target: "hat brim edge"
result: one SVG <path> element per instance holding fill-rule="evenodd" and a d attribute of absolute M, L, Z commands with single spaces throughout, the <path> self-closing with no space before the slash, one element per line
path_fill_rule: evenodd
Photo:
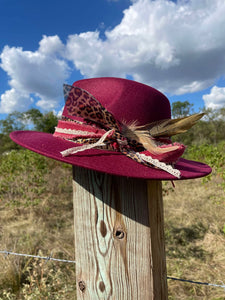
<path fill-rule="evenodd" d="M 39 154 L 75 166 L 81 167 L 113 175 L 152 180 L 178 180 L 176 177 L 162 170 L 145 166 L 132 160 L 121 153 L 112 151 L 96 149 L 86 150 L 70 156 L 63 157 L 60 152 L 75 146 L 74 142 L 67 141 L 53 136 L 52 134 L 35 131 L 15 131 L 10 134 L 10 137 L 13 141 L 21 146 Z M 203 163 L 185 159 L 180 157 L 180 160 L 176 163 L 175 168 L 181 172 L 181 177 L 179 180 L 192 179 L 206 176 L 212 172 L 211 168 L 207 165 Z"/>

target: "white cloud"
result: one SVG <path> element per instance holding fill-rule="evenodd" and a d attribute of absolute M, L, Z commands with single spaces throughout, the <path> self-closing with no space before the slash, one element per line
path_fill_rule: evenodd
<path fill-rule="evenodd" d="M 65 59 L 60 56 L 64 46 L 58 37 L 48 37 L 44 36 L 40 42 L 40 46 L 38 50 L 34 52 L 30 51 L 25 51 L 21 48 L 11 47 L 5 46 L 1 54 L 1 67 L 8 75 L 10 79 L 8 84 L 11 86 L 11 90 L 5 92 L 1 97 L 2 100 L 0 112 L 15 110 L 23 110 L 29 102 L 24 99 L 28 99 L 30 94 L 34 94 L 38 101 L 36 105 L 45 110 L 53 109 L 62 97 L 62 84 L 69 75 L 69 69 Z"/>
<path fill-rule="evenodd" d="M 64 108 L 64 106 L 62 107 L 61 108 L 58 112 L 55 112 L 55 115 L 59 118 L 61 118 Z"/>
<path fill-rule="evenodd" d="M 22 111 L 26 110 L 29 105 L 33 102 L 32 98 L 26 93 L 20 92 L 12 88 L 11 90 L 7 90 L 2 96 L 1 94 L 0 111 L 2 113 L 10 113 L 15 110 L 18 111 Z"/>
<path fill-rule="evenodd" d="M 203 99 L 205 103 L 206 108 L 218 109 L 224 107 L 225 107 L 225 87 L 221 87 L 213 86 L 209 94 L 203 95 Z"/>
<path fill-rule="evenodd" d="M 85 77 L 115 76 L 122 77 L 131 76 L 136 80 L 153 86 L 167 93 L 178 94 L 190 93 L 199 91 L 215 84 L 215 80 L 224 75 L 225 65 L 225 0 L 179 0 L 175 2 L 167 0 L 132 0 L 129 8 L 125 10 L 121 23 L 114 28 L 105 32 L 105 40 L 101 39 L 98 30 L 68 36 L 68 41 L 64 45 L 58 36 L 43 36 L 37 51 L 25 51 L 21 48 L 10 47 L 6 46 L 1 53 L 1 67 L 9 75 L 9 84 L 12 90 L 2 95 L 1 112 L 24 107 L 22 99 L 28 99 L 24 102 L 29 103 L 31 94 L 38 98 L 36 105 L 45 109 L 54 109 L 62 97 L 62 84 L 70 75 L 68 64 L 72 62 L 77 70 Z M 10 98 L 16 93 L 25 97 Z"/>
<path fill-rule="evenodd" d="M 39 52 L 45 54 L 52 54 L 54 55 L 58 53 L 63 53 L 64 47 L 64 46 L 59 37 L 57 36 L 51 36 L 47 37 L 45 34 L 42 39 L 39 43 Z"/>
<path fill-rule="evenodd" d="M 198 91 L 212 85 L 214 80 L 224 73 L 225 59 L 225 42 L 224 38 L 225 26 L 225 0 L 198 0 L 173 2 L 165 0 L 140 0 L 134 2 L 129 8 L 124 11 L 124 16 L 120 24 L 111 30 L 105 32 L 106 38 L 103 42 L 99 37 L 98 32 L 93 32 L 71 35 L 67 43 L 67 54 L 84 76 L 90 77 L 101 76 L 124 76 L 128 74 L 133 75 L 134 79 L 154 86 L 164 91 L 179 94 Z"/>

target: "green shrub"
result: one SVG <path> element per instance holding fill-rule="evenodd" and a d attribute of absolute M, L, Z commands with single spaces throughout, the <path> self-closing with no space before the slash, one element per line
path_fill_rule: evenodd
<path fill-rule="evenodd" d="M 28 150 L 13 150 L 7 154 L 0 156 L 0 200 L 4 200 L 8 202 L 8 204 L 18 206 L 22 205 L 25 206 L 36 205 L 39 203 L 41 196 L 45 194 L 47 189 L 49 189 L 52 183 L 47 181 L 51 180 L 50 175 L 53 169 L 56 168 L 60 164 L 60 168 L 70 168 L 70 166 L 65 164 L 59 163 L 40 155 Z M 65 184 L 67 183 L 65 180 Z"/>
<path fill-rule="evenodd" d="M 39 196 L 45 192 L 45 183 L 44 176 L 48 170 L 48 164 L 46 158 L 27 150 L 23 150 L 19 151 L 14 150 L 6 155 L 2 155 L 0 159 L 0 199 L 2 200 L 6 199 L 11 204 L 15 205 L 19 205 L 23 203 L 23 205 L 33 205 L 37 204 L 39 200 Z"/>
<path fill-rule="evenodd" d="M 200 145 L 193 145 L 188 147 L 186 151 L 185 156 L 186 158 L 194 160 L 203 162 L 209 165 L 212 169 L 212 173 L 208 176 L 203 178 L 203 181 L 206 182 L 211 179 L 212 174 L 214 174 L 218 179 L 218 183 L 225 191 L 225 142 L 221 142 L 217 145 L 206 144 Z"/>

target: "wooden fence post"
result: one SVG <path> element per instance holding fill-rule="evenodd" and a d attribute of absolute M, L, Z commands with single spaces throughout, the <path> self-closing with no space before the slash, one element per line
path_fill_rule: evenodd
<path fill-rule="evenodd" d="M 75 250 L 77 299 L 88 299 L 143 300 L 147 299 L 164 300 L 168 299 L 167 292 L 166 263 L 165 259 L 163 217 L 162 188 L 160 181 L 150 181 L 109 175 L 73 166 L 73 190 L 74 212 Z"/>

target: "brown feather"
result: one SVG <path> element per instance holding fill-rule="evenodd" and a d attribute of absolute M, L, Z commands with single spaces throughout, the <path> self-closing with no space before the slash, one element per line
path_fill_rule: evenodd
<path fill-rule="evenodd" d="M 140 130 L 147 130 L 150 135 L 154 137 L 159 137 L 163 136 L 170 137 L 174 135 L 186 132 L 189 129 L 194 125 L 196 124 L 196 122 L 204 116 L 204 113 L 200 113 L 198 114 L 194 114 L 190 116 L 185 117 L 176 119 L 167 119 L 148 124 L 148 125 L 138 127 L 137 129 Z"/>
<path fill-rule="evenodd" d="M 122 133 L 123 135 L 131 140 L 134 140 L 142 144 L 144 148 L 154 154 L 158 154 L 167 152 L 175 150 L 179 147 L 177 146 L 172 146 L 169 148 L 159 148 L 155 142 L 151 137 L 148 130 L 140 130 L 140 127 L 135 125 L 137 124 L 135 122 L 129 125 L 123 125 L 122 128 Z"/>
<path fill-rule="evenodd" d="M 185 117 L 176 119 L 166 119 L 158 121 L 142 126 L 137 126 L 137 122 L 133 122 L 133 123 L 129 125 L 123 124 L 122 129 L 122 134 L 131 140 L 134 140 L 142 144 L 144 148 L 152 153 L 157 154 L 163 153 L 175 150 L 179 148 L 179 146 L 171 146 L 167 148 L 162 148 L 158 147 L 153 138 L 162 137 L 170 137 L 177 134 L 186 132 L 189 129 L 194 125 L 195 125 L 197 121 L 203 117 L 204 113 L 200 113 Z"/>

